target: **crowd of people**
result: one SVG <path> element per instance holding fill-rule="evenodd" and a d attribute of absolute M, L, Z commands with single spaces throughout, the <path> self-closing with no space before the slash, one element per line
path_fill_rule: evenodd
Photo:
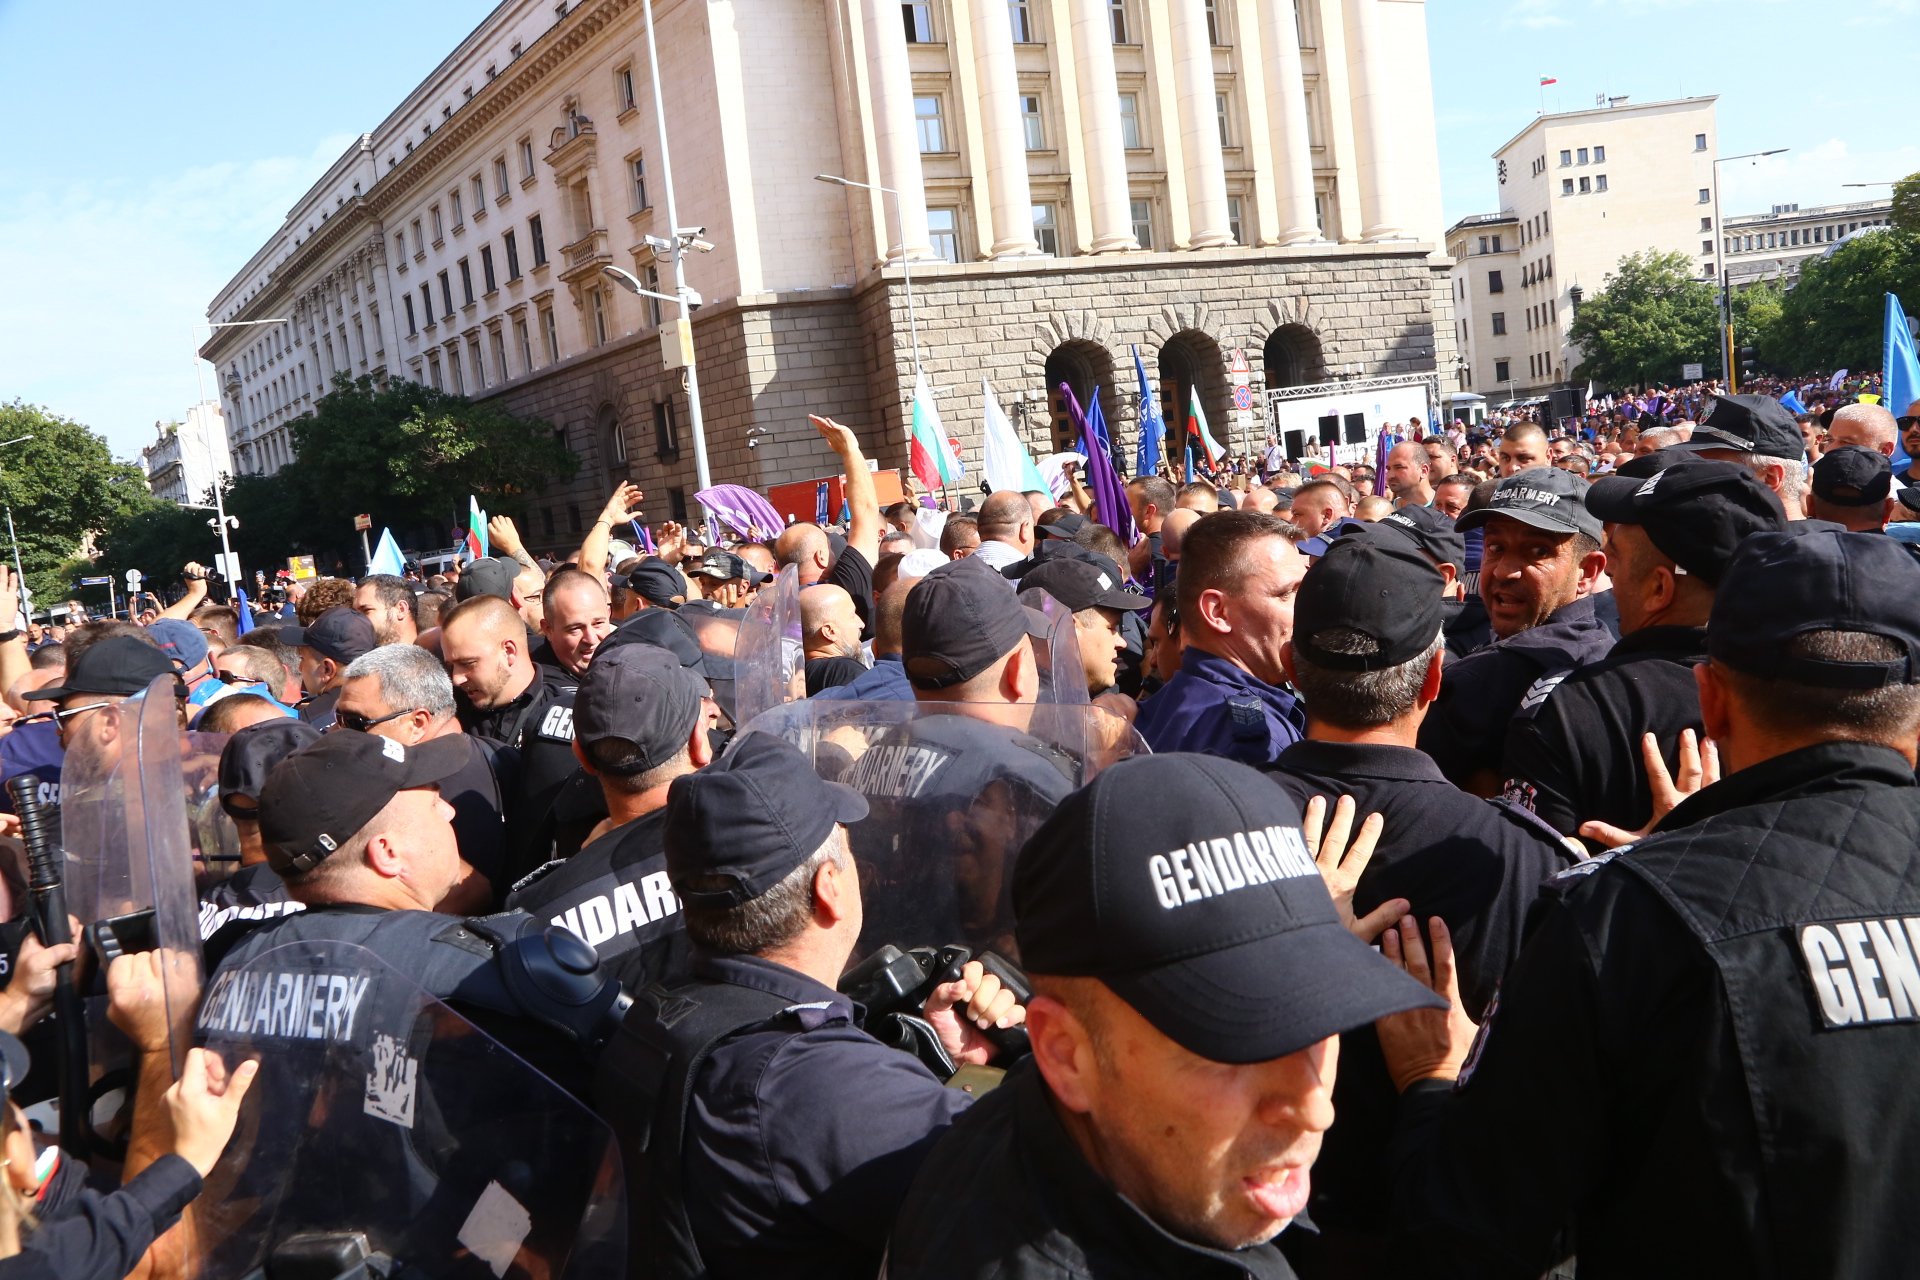
<path fill-rule="evenodd" d="M 528 1226 L 494 1254 L 463 1224 L 457 1254 L 534 1274 L 893 1277 L 1546 1275 L 1904 1275 L 1914 1230 L 1898 1206 L 1919 1146 L 1905 1070 L 1920 1037 L 1920 561 L 1920 416 L 1841 395 L 1828 402 L 1666 389 L 1553 426 L 1530 417 L 1407 431 L 1368 467 L 1264 451 L 1201 479 L 1137 476 L 1111 511 L 1069 470 L 1061 493 L 996 491 L 953 511 L 911 499 L 882 509 L 856 434 L 815 418 L 845 477 L 846 523 L 714 540 L 667 522 L 635 548 L 615 536 L 644 516 L 641 490 L 622 483 L 577 547 L 538 557 L 497 517 L 488 555 L 434 574 L 298 582 L 277 609 L 214 602 L 198 565 L 180 599 L 139 616 L 0 633 L 0 781 L 27 778 L 39 803 L 77 805 L 75 771 L 128 750 L 127 715 L 171 698 L 232 832 L 230 856 L 195 826 L 197 919 L 207 999 L 169 1002 L 167 947 L 101 957 L 112 1018 L 139 1056 L 131 1144 L 109 1178 L 30 1131 L 20 1107 L 59 976 L 88 958 L 35 923 L 23 869 L 8 863 L 0 1064 L 8 1091 L 0 1276 L 182 1274 L 223 1250 L 214 1199 L 255 1201 L 240 1113 L 285 1104 L 276 1040 L 330 1038 L 359 1054 L 411 1042 L 380 996 L 360 1025 L 334 998 L 251 1020 L 242 991 L 271 989 L 289 944 L 371 952 L 366 977 L 443 1000 L 604 1120 L 624 1162 L 625 1263 Z M 491 1181 L 532 1224 L 579 1171 L 499 1173 L 431 1059 L 410 1158 Z M 344 1228 L 421 1207 L 360 1202 L 336 1187 Z M 0 567 L 0 617 L 18 615 L 18 584 Z"/>

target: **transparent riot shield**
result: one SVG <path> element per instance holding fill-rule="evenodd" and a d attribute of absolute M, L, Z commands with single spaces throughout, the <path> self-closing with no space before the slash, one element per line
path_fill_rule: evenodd
<path fill-rule="evenodd" d="M 1010 900 L 1012 870 L 1022 846 L 1065 796 L 1118 760 L 1149 750 L 1132 725 L 1102 708 L 1061 704 L 977 707 L 899 702 L 804 701 L 773 709 L 746 725 L 741 734 L 763 730 L 787 740 L 809 757 L 821 777 L 852 786 L 868 799 L 869 816 L 849 829 L 858 865 L 866 923 L 853 961 L 889 944 L 901 948 L 955 944 L 1017 960 Z"/>
<path fill-rule="evenodd" d="M 173 959 L 167 991 L 169 1026 L 181 1026 L 199 995 L 202 955 L 198 929 L 194 846 L 190 836 L 188 787 L 174 676 L 160 676 L 142 693 L 118 703 L 102 705 L 69 719 L 61 807 L 65 853 L 65 894 L 68 910 L 103 943 L 95 950 L 163 948 Z M 107 1021 L 105 994 L 88 999 L 92 1071 L 96 1090 L 110 1089 L 132 1064 L 131 1048 Z M 177 1039 L 170 1045 L 176 1078 L 189 1045 Z M 195 776 L 205 776 L 205 758 L 195 752 Z M 96 977 L 94 991 L 104 993 L 104 979 Z"/>
<path fill-rule="evenodd" d="M 233 1139 L 186 1218 L 200 1280 L 320 1273 L 292 1268 L 298 1257 L 370 1258 L 372 1275 L 419 1277 L 505 1277 L 625 1280 L 626 1193 L 616 1140 L 601 1121 L 551 1080 L 363 947 L 305 940 L 265 951 L 214 973 L 198 1018 L 199 1035 L 229 1065 L 254 1057 L 262 1063 Z"/>
<path fill-rule="evenodd" d="M 197 892 L 203 892 L 238 871 L 240 864 L 240 843 L 237 828 L 219 803 L 218 764 L 229 735 L 194 731 L 183 735 L 183 770 L 189 834 Z"/>
<path fill-rule="evenodd" d="M 737 723 L 737 649 L 745 623 L 741 618 L 699 609 L 682 610 L 679 615 L 690 626 L 701 648 L 708 682 L 716 702 L 730 723 Z"/>
<path fill-rule="evenodd" d="M 1045 636 L 1031 636 L 1040 677 L 1040 687 L 1036 702 L 1086 706 L 1090 699 L 1073 613 L 1067 606 L 1042 589 L 1036 587 L 1018 593 L 1021 604 L 1044 621 Z"/>
<path fill-rule="evenodd" d="M 798 598 L 797 567 L 789 566 L 759 592 L 738 629 L 735 651 L 735 722 L 742 725 L 772 707 L 805 698 L 805 664 Z"/>

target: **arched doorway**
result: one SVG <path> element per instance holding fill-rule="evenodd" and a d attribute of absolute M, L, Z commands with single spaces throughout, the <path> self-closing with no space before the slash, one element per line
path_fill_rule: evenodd
<path fill-rule="evenodd" d="M 1072 339 L 1055 348 L 1045 361 L 1044 374 L 1053 452 L 1077 449 L 1079 432 L 1059 388 L 1063 382 L 1071 389 L 1083 412 L 1089 410 L 1095 391 L 1099 393 L 1103 413 L 1111 427 L 1115 408 L 1114 391 L 1114 365 L 1111 353 L 1097 343 L 1083 339 Z"/>
<path fill-rule="evenodd" d="M 1303 324 L 1291 323 L 1276 328 L 1267 338 L 1263 348 L 1265 385 L 1268 390 L 1315 384 L 1326 380 L 1326 371 L 1320 339 L 1312 329 Z"/>
<path fill-rule="evenodd" d="M 1200 330 L 1183 330 L 1170 337 L 1161 347 L 1158 359 L 1158 383 L 1167 435 L 1162 454 L 1178 467 L 1185 449 L 1184 432 L 1190 395 L 1197 389 L 1199 401 L 1213 439 L 1227 449 L 1236 447 L 1225 432 L 1229 421 L 1230 397 L 1225 359 L 1215 339 Z"/>

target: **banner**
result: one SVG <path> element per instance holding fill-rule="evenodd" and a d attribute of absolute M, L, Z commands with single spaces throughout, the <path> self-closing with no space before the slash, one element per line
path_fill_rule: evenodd
<path fill-rule="evenodd" d="M 987 484 L 992 491 L 1004 490 L 1049 492 L 1049 486 L 1019 439 L 1010 421 L 999 404 L 987 380 L 983 377 L 983 467 Z"/>
<path fill-rule="evenodd" d="M 1156 474 L 1161 462 L 1165 424 L 1155 395 L 1136 345 L 1132 348 L 1137 378 L 1139 401 L 1138 423 L 1139 435 L 1135 464 L 1135 476 L 1147 476 Z"/>

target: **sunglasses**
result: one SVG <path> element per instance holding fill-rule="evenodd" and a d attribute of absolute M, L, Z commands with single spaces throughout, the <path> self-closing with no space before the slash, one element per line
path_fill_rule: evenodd
<path fill-rule="evenodd" d="M 29 723 L 50 721 L 59 725 L 72 718 L 93 710 L 115 705 L 114 703 L 102 702 L 66 709 L 57 709 L 35 713 L 20 718 L 16 723 L 23 725 Z"/>
<path fill-rule="evenodd" d="M 375 718 L 370 718 L 354 712 L 336 712 L 336 719 L 329 729 L 342 728 L 360 732 L 369 732 L 373 727 L 413 714 L 413 709 L 405 709 Z"/>

